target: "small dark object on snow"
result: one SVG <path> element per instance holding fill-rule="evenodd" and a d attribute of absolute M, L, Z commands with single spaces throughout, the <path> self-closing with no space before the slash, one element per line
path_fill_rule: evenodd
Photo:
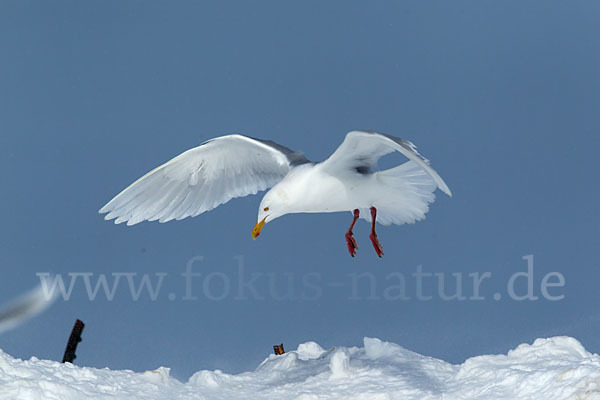
<path fill-rule="evenodd" d="M 274 345 L 273 347 L 275 355 L 281 355 L 285 353 L 284 346 L 283 348 L 283 343 L 279 344 L 281 345 Z"/>
<path fill-rule="evenodd" d="M 82 341 L 81 334 L 84 328 L 85 324 L 81 320 L 77 319 L 74 325 L 66 347 L 63 358 L 62 363 L 69 362 L 71 364 L 76 357 L 76 354 L 75 354 L 78 343 Z"/>

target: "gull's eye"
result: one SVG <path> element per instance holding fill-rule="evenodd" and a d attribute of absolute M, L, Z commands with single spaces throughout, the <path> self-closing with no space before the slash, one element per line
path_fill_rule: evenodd
<path fill-rule="evenodd" d="M 267 211 L 269 211 L 269 207 L 265 207 L 264 209 L 265 213 Z"/>

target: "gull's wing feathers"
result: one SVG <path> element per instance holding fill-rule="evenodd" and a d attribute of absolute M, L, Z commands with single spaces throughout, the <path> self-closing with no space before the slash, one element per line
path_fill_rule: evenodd
<path fill-rule="evenodd" d="M 303 155 L 271 141 L 261 140 L 235 134 L 212 139 L 183 153 L 148 173 L 120 193 L 101 209 L 99 213 L 108 213 L 104 219 L 116 219 L 115 223 L 126 222 L 131 225 L 147 220 L 164 222 L 198 215 L 228 201 L 233 198 L 254 194 L 275 185 L 296 165 L 309 162 Z"/>
<path fill-rule="evenodd" d="M 361 172 L 371 172 L 375 167 L 378 159 L 387 154 L 398 151 L 422 168 L 435 182 L 438 188 L 448 195 L 452 196 L 450 189 L 443 180 L 429 164 L 429 161 L 420 155 L 417 151 L 415 145 L 408 141 L 388 135 L 371 131 L 352 131 L 347 134 L 343 142 L 329 158 L 322 163 L 323 169 L 335 170 L 339 171 L 352 169 Z"/>

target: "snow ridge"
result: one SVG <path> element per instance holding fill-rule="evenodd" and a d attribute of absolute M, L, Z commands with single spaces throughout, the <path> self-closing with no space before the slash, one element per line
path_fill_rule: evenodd
<path fill-rule="evenodd" d="M 82 367 L 34 358 L 25 361 L 14 358 L 0 350 L 0 399 L 20 400 L 41 399 L 60 400 L 101 399 L 211 399 L 222 400 L 249 399 L 294 399 L 298 400 L 345 399 L 391 400 L 396 399 L 577 399 L 600 400 L 600 357 L 586 351 L 577 340 L 569 337 L 553 337 L 545 339 L 538 339 L 532 344 L 523 344 L 503 355 L 484 355 L 471 358 L 458 366 L 409 351 L 398 345 L 373 338 L 365 338 L 363 347 L 336 347 L 327 351 L 314 342 L 302 343 L 297 350 L 279 356 L 271 355 L 260 364 L 255 371 L 231 375 L 218 370 L 197 372 L 185 384 L 171 377 L 167 367 L 141 373 Z"/>

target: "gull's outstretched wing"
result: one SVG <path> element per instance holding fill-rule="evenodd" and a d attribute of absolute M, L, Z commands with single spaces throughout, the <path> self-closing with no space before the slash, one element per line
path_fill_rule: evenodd
<path fill-rule="evenodd" d="M 330 157 L 321 164 L 323 168 L 333 171 L 340 171 L 352 169 L 361 172 L 371 172 L 376 165 L 378 159 L 387 154 L 398 151 L 415 163 L 427 173 L 433 180 L 439 189 L 448 195 L 452 196 L 450 189 L 434 169 L 429 165 L 429 161 L 421 156 L 417 151 L 415 147 L 411 142 L 388 135 L 371 131 L 352 131 L 347 134 L 343 142 Z"/>
<path fill-rule="evenodd" d="M 212 139 L 183 153 L 145 175 L 132 184 L 100 209 L 99 213 L 108 213 L 104 218 L 108 220 L 116 218 L 115 223 L 121 223 L 127 221 L 127 225 L 133 225 L 146 220 L 164 222 L 198 215 L 214 208 L 234 198 L 256 193 L 275 185 L 296 165 L 308 162 L 303 155 L 271 141 L 261 140 L 235 134 Z"/>

